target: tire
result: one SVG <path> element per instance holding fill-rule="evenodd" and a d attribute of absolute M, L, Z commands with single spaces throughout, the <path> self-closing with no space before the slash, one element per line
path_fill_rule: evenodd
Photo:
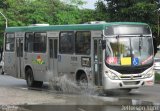
<path fill-rule="evenodd" d="M 34 78 L 32 69 L 28 68 L 30 69 L 27 69 L 26 74 L 26 78 L 27 86 L 30 87 L 42 87 L 43 83 L 42 81 L 35 81 Z"/>
<path fill-rule="evenodd" d="M 88 82 L 87 77 L 85 73 L 84 73 L 80 75 L 78 82 L 79 85 L 84 86 L 88 86 Z"/>
<path fill-rule="evenodd" d="M 3 67 L 1 65 L 0 67 L 0 71 L 1 75 L 4 75 Z"/>
<path fill-rule="evenodd" d="M 35 81 L 35 87 L 37 87 L 41 88 L 43 86 L 43 82 L 41 81 Z"/>
<path fill-rule="evenodd" d="M 128 93 L 127 94 L 131 92 L 133 90 L 131 89 L 123 89 L 124 93 Z"/>
<path fill-rule="evenodd" d="M 35 86 L 34 83 L 35 85 L 34 80 L 33 73 L 31 69 L 30 68 L 26 70 L 26 78 L 27 86 L 30 87 L 34 87 Z"/>

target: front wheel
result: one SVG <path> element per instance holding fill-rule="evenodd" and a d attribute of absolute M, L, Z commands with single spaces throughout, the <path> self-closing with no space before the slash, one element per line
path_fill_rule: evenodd
<path fill-rule="evenodd" d="M 88 82 L 87 77 L 85 73 L 81 74 L 78 80 L 78 85 L 82 88 L 87 88 L 88 86 Z"/>

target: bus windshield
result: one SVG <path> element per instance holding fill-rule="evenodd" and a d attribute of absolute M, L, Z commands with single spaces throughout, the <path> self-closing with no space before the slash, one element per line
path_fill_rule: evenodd
<path fill-rule="evenodd" d="M 114 66 L 138 66 L 145 65 L 153 63 L 153 47 L 151 35 L 149 38 L 149 36 L 145 37 L 146 36 L 140 37 L 135 36 L 131 37 L 123 37 L 119 36 L 118 38 L 107 38 L 106 43 L 106 60 L 105 58 L 106 64 Z"/>

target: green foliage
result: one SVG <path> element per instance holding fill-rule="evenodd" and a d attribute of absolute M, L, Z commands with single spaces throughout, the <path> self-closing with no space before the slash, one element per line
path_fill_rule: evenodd
<path fill-rule="evenodd" d="M 76 24 L 84 22 L 88 22 L 88 20 L 94 20 L 93 14 L 93 10 L 83 10 L 78 8 L 78 6 L 80 6 L 84 4 L 85 3 L 83 0 L 0 0 L 0 10 L 8 19 L 8 26 L 29 26 L 27 25 L 38 23 L 38 24 L 43 23 L 48 23 L 52 25 L 63 24 Z M 1 26 L 0 33 L 0 46 L 2 46 L 3 40 L 3 35 L 5 27 L 5 20 L 2 15 L 1 17 L 0 15 L 0 28 Z M 83 17 L 88 17 L 86 18 L 81 18 Z"/>
<path fill-rule="evenodd" d="M 84 23 L 90 21 L 105 21 L 109 22 L 116 21 L 128 21 L 143 22 L 148 23 L 151 27 L 154 35 L 158 35 L 158 30 L 157 26 L 158 20 L 158 11 L 159 5 L 156 0 L 98 0 L 95 5 L 96 9 L 94 10 L 86 9 L 82 9 L 78 8 L 80 7 L 84 4 L 85 4 L 84 0 L 0 0 L 0 10 L 8 19 L 8 26 L 25 26 L 36 23 L 48 23 L 52 25 L 63 24 L 75 24 Z M 0 15 L 0 28 L 1 26 L 0 33 L 0 46 L 2 45 L 4 29 L 5 29 L 5 20 L 2 15 L 1 17 Z"/>
<path fill-rule="evenodd" d="M 98 11 L 103 19 L 103 15 L 107 16 L 105 20 L 111 22 L 116 22 L 120 21 L 121 22 L 125 21 L 132 22 L 143 22 L 147 23 L 151 26 L 153 33 L 153 35 L 157 37 L 157 38 L 157 40 L 160 39 L 160 38 L 156 36 L 158 35 L 158 17 L 158 13 L 157 13 L 159 8 L 159 4 L 158 4 L 157 0 L 99 0 L 96 4 L 96 11 Z M 160 44 L 160 40 L 158 41 L 159 43 L 157 44 Z"/>
<path fill-rule="evenodd" d="M 155 73 L 155 81 L 160 81 L 160 73 Z"/>

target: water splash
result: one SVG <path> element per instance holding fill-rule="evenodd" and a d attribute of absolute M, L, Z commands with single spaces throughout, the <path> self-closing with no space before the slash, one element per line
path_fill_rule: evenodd
<path fill-rule="evenodd" d="M 51 90 L 57 91 L 59 93 L 75 94 L 88 95 L 98 95 L 98 93 L 96 87 L 90 84 L 81 83 L 77 84 L 77 82 L 73 80 L 72 80 L 66 75 L 62 75 L 64 76 L 57 77 L 53 77 L 53 78 L 49 80 L 49 85 Z"/>

